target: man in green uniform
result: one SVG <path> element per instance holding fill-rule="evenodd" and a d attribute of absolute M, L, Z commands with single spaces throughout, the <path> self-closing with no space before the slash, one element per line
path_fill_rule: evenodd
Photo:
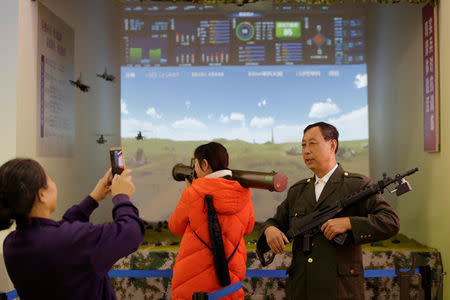
<path fill-rule="evenodd" d="M 364 272 L 362 262 L 361 244 L 387 239 L 396 234 L 399 229 L 399 219 L 395 211 L 383 198 L 380 193 L 360 201 L 356 204 L 345 209 L 339 217 L 327 221 L 322 227 L 323 234 L 317 234 L 312 238 L 311 251 L 304 253 L 302 249 L 303 240 L 299 238 L 294 238 L 292 251 L 293 255 L 292 263 L 288 270 L 289 278 L 287 284 L 287 292 L 288 298 L 297 300 L 364 299 Z M 285 235 L 292 219 L 302 217 L 314 211 L 319 210 L 373 183 L 369 178 L 362 175 L 344 171 L 343 167 L 336 162 L 336 154 L 338 147 L 338 133 L 335 127 L 322 121 L 306 127 L 302 141 L 302 153 L 305 164 L 316 176 L 302 180 L 291 186 L 286 199 L 278 206 L 276 214 L 265 222 L 261 231 L 272 251 L 279 254 L 284 252 L 285 246 L 289 241 Z M 340 246 L 332 241 L 336 235 L 345 232 L 349 233 L 346 243 Z"/>

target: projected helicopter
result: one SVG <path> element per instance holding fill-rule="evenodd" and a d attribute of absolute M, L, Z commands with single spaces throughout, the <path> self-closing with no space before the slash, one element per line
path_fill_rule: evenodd
<path fill-rule="evenodd" d="M 144 140 L 145 137 L 142 133 L 142 131 L 139 131 L 136 137 L 135 136 L 136 140 Z M 147 133 L 148 133 L 148 131 L 144 131 Z"/>
<path fill-rule="evenodd" d="M 104 136 L 102 133 L 96 141 L 98 144 L 104 144 L 108 141 L 104 138 Z"/>
<path fill-rule="evenodd" d="M 88 85 L 82 83 L 81 80 L 81 73 L 80 76 L 76 81 L 70 80 L 68 81 L 70 82 L 72 86 L 76 87 L 82 91 L 84 92 L 88 92 L 90 88 Z"/>
<path fill-rule="evenodd" d="M 144 136 L 143 136 L 141 131 L 139 131 L 136 137 L 137 140 L 143 140 L 144 138 Z"/>
<path fill-rule="evenodd" d="M 95 134 L 98 138 L 97 137 L 96 141 L 98 144 L 103 144 L 107 143 L 108 140 L 104 137 L 110 136 L 114 136 L 110 134 L 103 134 L 97 133 Z"/>
<path fill-rule="evenodd" d="M 107 81 L 111 81 L 112 83 L 115 79 L 115 76 L 107 73 L 107 69 L 105 67 L 105 70 L 103 74 L 100 74 L 96 73 L 97 77 L 99 77 L 105 79 Z"/>

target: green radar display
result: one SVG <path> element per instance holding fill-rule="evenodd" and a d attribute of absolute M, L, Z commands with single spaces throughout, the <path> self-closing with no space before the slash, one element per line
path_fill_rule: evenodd
<path fill-rule="evenodd" d="M 239 23 L 236 28 L 236 35 L 240 41 L 250 41 L 253 37 L 255 33 L 255 31 L 254 26 L 249 22 L 245 21 L 240 23 Z"/>

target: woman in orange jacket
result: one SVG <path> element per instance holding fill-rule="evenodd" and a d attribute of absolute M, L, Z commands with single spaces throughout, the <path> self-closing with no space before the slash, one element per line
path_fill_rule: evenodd
<path fill-rule="evenodd" d="M 231 180 L 231 172 L 228 168 L 228 152 L 220 143 L 213 142 L 200 146 L 194 151 L 195 169 L 198 178 L 193 180 L 192 185 L 187 181 L 187 185 L 175 210 L 169 221 L 169 228 L 175 235 L 183 235 L 178 256 L 175 263 L 172 282 L 172 300 L 191 300 L 194 292 L 205 292 L 210 293 L 224 288 L 219 283 L 218 275 L 216 271 L 213 253 L 211 249 L 211 243 L 208 220 L 208 207 L 205 199 L 206 195 L 212 195 L 212 202 L 220 224 L 225 255 L 226 259 L 229 259 L 228 266 L 230 283 L 233 284 L 243 280 L 246 272 L 246 261 L 247 257 L 245 243 L 243 236 L 249 234 L 253 229 L 255 220 L 250 190 L 241 186 L 239 182 Z M 244 299 L 244 292 L 242 288 L 222 299 Z"/>

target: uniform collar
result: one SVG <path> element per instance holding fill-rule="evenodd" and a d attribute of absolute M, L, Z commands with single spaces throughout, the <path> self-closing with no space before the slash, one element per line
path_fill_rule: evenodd
<path fill-rule="evenodd" d="M 316 185 L 319 181 L 321 181 L 325 184 L 327 183 L 329 179 L 337 168 L 338 168 L 338 164 L 336 162 L 336 165 L 325 175 L 321 178 L 318 178 L 316 174 L 315 177 L 315 181 Z"/>

